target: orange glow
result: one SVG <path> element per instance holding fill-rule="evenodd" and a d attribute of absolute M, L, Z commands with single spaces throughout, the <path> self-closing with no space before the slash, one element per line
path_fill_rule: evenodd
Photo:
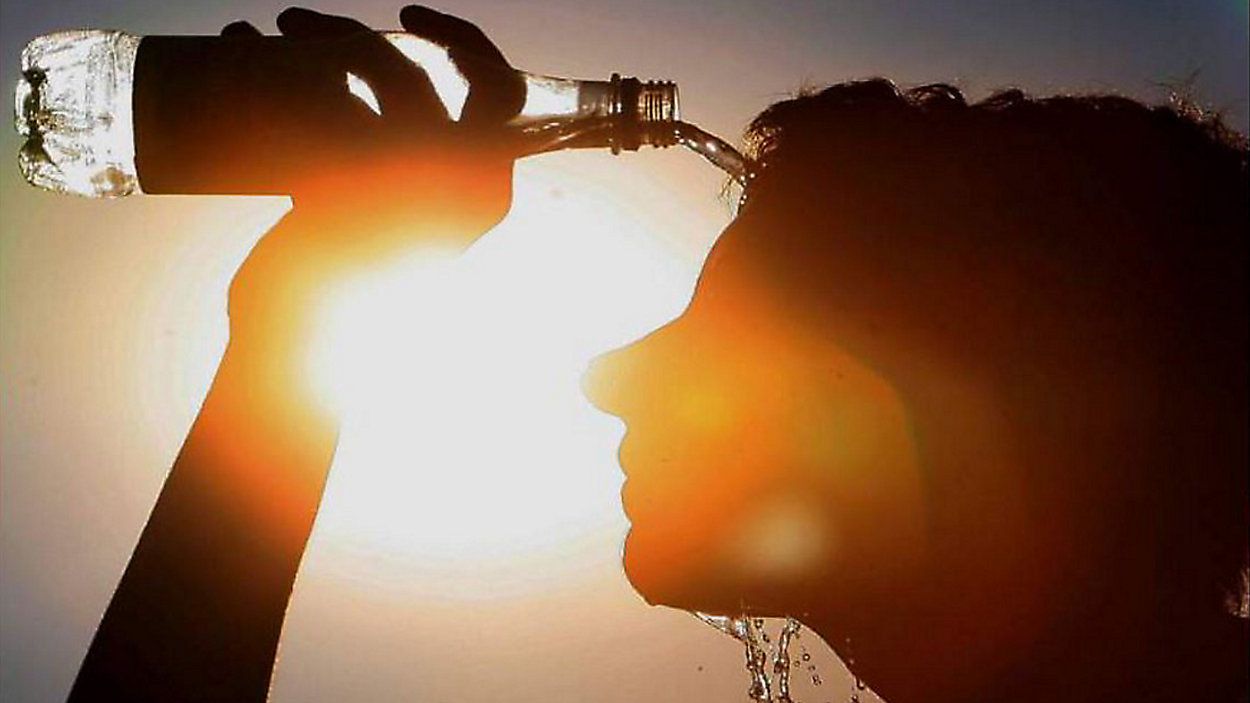
<path fill-rule="evenodd" d="M 626 556 L 627 569 L 644 594 L 672 594 L 709 579 L 799 581 L 842 563 L 841 545 L 854 541 L 843 533 L 864 531 L 876 512 L 887 507 L 897 510 L 888 535 L 871 535 L 868 541 L 879 547 L 885 542 L 908 543 L 908 554 L 916 551 L 922 513 L 917 459 L 904 408 L 895 389 L 864 365 L 786 313 L 782 301 L 756 284 L 757 274 L 742 270 L 709 272 L 687 315 L 634 346 L 601 359 L 589 380 L 591 395 L 601 408 L 620 415 L 629 426 L 620 457 L 629 479 L 624 491 L 625 507 L 633 525 Z M 837 505 L 842 513 L 831 516 L 827 505 Z"/>
<path fill-rule="evenodd" d="M 319 331 L 305 367 L 322 405 L 342 417 L 343 428 L 330 483 L 317 523 L 320 535 L 379 554 L 393 564 L 385 578 L 403 578 L 408 565 L 430 562 L 477 569 L 540 568 L 544 576 L 513 581 L 531 589 L 560 577 L 560 552 L 602 529 L 619 530 L 621 476 L 613 460 L 620 424 L 590 408 L 580 390 L 580 376 L 594 355 L 642 332 L 642 320 L 659 318 L 687 293 L 692 270 L 673 265 L 672 254 L 656 244 L 655 226 L 618 194 L 583 184 L 584 196 L 562 193 L 570 176 L 551 166 L 522 164 L 512 212 L 496 230 L 462 254 L 455 246 L 416 247 L 400 258 L 359 272 L 328 293 L 315 326 Z M 587 285 L 585 266 L 566 265 L 579 251 L 615 263 L 596 274 L 595 286 Z M 633 271 L 659 272 L 647 290 L 639 291 Z M 476 597 L 460 580 L 441 596 Z"/>

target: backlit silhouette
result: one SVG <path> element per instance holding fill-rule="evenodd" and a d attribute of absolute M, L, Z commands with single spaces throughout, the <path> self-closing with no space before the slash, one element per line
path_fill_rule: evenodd
<path fill-rule="evenodd" d="M 1215 119 L 1110 97 L 1033 99 L 1009 90 L 974 106 L 945 84 L 903 92 L 883 79 L 841 85 L 769 107 L 750 127 L 756 165 L 741 211 L 711 254 L 690 309 L 676 322 L 595 364 L 586 382 L 598 405 L 626 419 L 624 504 L 633 524 L 623 563 L 630 581 L 650 603 L 715 613 L 795 616 L 822 635 L 869 685 L 891 701 L 1236 700 L 1246 689 L 1247 621 L 1242 613 L 1247 552 L 1246 147 Z M 302 152 L 292 212 L 257 244 L 230 287 L 230 347 L 80 670 L 70 700 L 264 701 L 284 616 L 336 444 L 336 421 L 306 374 L 318 307 L 331 284 L 416 247 L 463 249 L 492 227 L 509 208 L 512 159 L 502 128 L 523 106 L 523 88 L 498 49 L 473 24 L 414 5 L 400 14 L 404 29 L 446 46 L 470 84 L 460 121 L 449 120 L 426 76 L 391 45 L 356 21 L 295 9 L 278 17 L 282 32 L 300 42 L 334 39 L 343 50 L 324 53 L 324 105 L 291 142 L 348 145 Z M 247 38 L 257 30 L 239 22 L 224 33 Z"/>
<path fill-rule="evenodd" d="M 817 630 L 863 680 L 888 701 L 1235 700 L 1245 692 L 1247 623 L 1228 604 L 1244 597 L 1247 544 L 1246 256 L 1247 182 L 1245 145 L 1213 121 L 1112 97 L 1031 99 L 1011 90 L 970 106 L 956 89 L 939 84 L 901 93 L 885 80 L 840 85 L 771 106 L 750 127 L 761 167 L 745 204 L 712 252 L 686 315 L 634 345 L 599 360 L 587 383 L 596 402 L 629 425 L 621 447 L 625 508 L 632 522 L 624 564 L 634 586 L 652 603 L 723 614 L 792 615 Z"/>

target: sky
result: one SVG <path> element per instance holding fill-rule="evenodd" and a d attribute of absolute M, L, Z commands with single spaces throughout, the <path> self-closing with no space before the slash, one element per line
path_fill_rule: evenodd
<path fill-rule="evenodd" d="M 567 153 L 531 159 L 518 166 L 514 212 L 459 262 L 395 267 L 342 299 L 330 386 L 357 389 L 342 400 L 353 409 L 289 613 L 272 697 L 275 701 L 400 700 L 740 701 L 747 685 L 738 647 L 684 613 L 646 606 L 630 589 L 618 565 L 626 523 L 617 499 L 619 422 L 593 409 L 579 394 L 579 377 L 589 359 L 676 317 L 689 299 L 703 256 L 732 215 L 720 175 L 693 155 L 672 149 L 631 154 Z M 288 206 L 283 198 L 140 197 L 104 202 L 50 195 L 26 186 L 16 169 L 17 134 L 0 130 L 0 177 L 0 700 L 61 701 L 226 344 L 225 286 L 251 246 Z M 1035 93 L 1108 92 L 1159 102 L 1176 86 L 1244 132 L 1249 118 L 1246 0 L 1027 2 L 1020 0 L 952 0 L 942 3 L 544 0 L 517 2 L 474 0 L 439 7 L 478 22 L 519 68 L 554 75 L 602 79 L 613 72 L 678 82 L 685 118 L 732 141 L 757 111 L 801 88 L 881 74 L 904 84 L 951 81 L 976 98 L 1010 85 Z M 141 34 L 209 34 L 238 18 L 269 31 L 284 2 L 51 2 L 0 3 L 0 74 L 11 86 L 24 42 L 42 33 L 75 27 L 118 28 Z M 806 641 L 824 676 L 823 688 L 799 688 L 799 701 L 846 700 L 851 683 L 815 636 Z M 383 28 L 396 27 L 398 6 L 373 1 L 312 4 Z M 413 324 L 397 337 L 382 337 L 377 317 L 404 316 Z M 447 466 L 439 484 L 419 467 Z"/>

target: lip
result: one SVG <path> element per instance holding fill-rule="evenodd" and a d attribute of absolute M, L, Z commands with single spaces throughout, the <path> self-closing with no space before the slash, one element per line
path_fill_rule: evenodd
<path fill-rule="evenodd" d="M 622 508 L 627 518 L 632 522 L 634 517 L 630 509 L 636 503 L 637 480 L 626 475 L 626 479 L 622 482 L 619 493 Z"/>
<path fill-rule="evenodd" d="M 627 467 L 627 457 L 628 451 L 627 446 L 629 443 L 631 434 L 634 432 L 627 427 L 618 444 L 616 455 L 618 467 L 627 480 L 630 478 L 630 473 Z"/>
<path fill-rule="evenodd" d="M 627 495 L 629 482 L 627 479 L 622 485 L 620 491 L 620 499 L 623 513 L 632 526 L 633 521 L 633 517 L 630 512 L 630 502 Z"/>
<path fill-rule="evenodd" d="M 630 512 L 629 508 L 632 502 L 630 498 L 631 488 L 631 484 L 637 481 L 631 475 L 627 467 L 628 463 L 627 458 L 627 444 L 631 431 L 627 429 L 618 445 L 617 452 L 617 460 L 618 466 L 625 480 L 622 482 L 619 493 L 623 511 L 632 524 L 633 518 Z"/>

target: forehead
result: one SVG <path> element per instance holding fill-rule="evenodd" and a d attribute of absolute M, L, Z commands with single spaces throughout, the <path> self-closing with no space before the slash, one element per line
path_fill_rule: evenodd
<path fill-rule="evenodd" d="M 709 255 L 700 277 L 695 299 L 699 303 L 731 303 L 741 305 L 750 300 L 784 305 L 798 297 L 809 297 L 811 278 L 822 278 L 834 251 L 833 232 L 837 229 L 836 210 L 818 189 L 807 187 L 787 188 L 784 182 L 754 195 L 721 234 Z"/>

